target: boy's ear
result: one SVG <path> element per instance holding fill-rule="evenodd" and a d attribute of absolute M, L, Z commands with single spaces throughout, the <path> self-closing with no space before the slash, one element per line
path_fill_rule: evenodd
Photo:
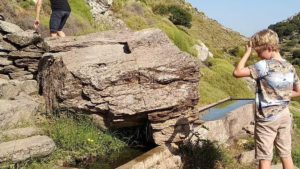
<path fill-rule="evenodd" d="M 267 49 L 270 53 L 271 52 L 273 51 L 272 47 L 268 46 Z"/>

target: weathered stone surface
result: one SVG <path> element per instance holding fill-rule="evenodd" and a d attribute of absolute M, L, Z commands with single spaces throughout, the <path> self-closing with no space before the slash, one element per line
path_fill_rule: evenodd
<path fill-rule="evenodd" d="M 198 52 L 198 56 L 196 56 L 200 59 L 199 60 L 203 62 L 209 60 L 207 59 L 213 57 L 213 55 L 209 50 L 209 49 L 203 42 L 199 41 L 199 43 L 198 41 L 199 45 L 195 45 L 194 47 L 197 51 Z"/>
<path fill-rule="evenodd" d="M 42 107 L 40 102 L 33 98 L 25 95 L 22 95 L 15 97 L 15 100 L 0 100 L 0 129 L 5 129 L 20 123 L 27 122 L 25 123 L 33 122 L 34 118 L 33 116 L 36 115 L 42 111 Z"/>
<path fill-rule="evenodd" d="M 7 66 L 13 64 L 13 62 L 7 58 L 1 57 L 0 58 L 0 66 Z"/>
<path fill-rule="evenodd" d="M 21 81 L 15 80 L 1 80 L 0 83 L 0 99 L 13 99 L 17 97 L 20 93 L 24 93 L 27 95 L 37 95 L 38 93 L 38 86 L 36 81 L 34 80 Z"/>
<path fill-rule="evenodd" d="M 243 130 L 244 130 L 249 134 L 254 135 L 255 129 L 255 125 L 253 124 L 249 124 L 251 125 L 248 125 L 244 127 L 243 126 Z"/>
<path fill-rule="evenodd" d="M 8 75 L 0 74 L 0 79 L 10 80 L 8 79 L 10 79 Z M 1 71 L 1 67 L 0 69 Z"/>
<path fill-rule="evenodd" d="M 144 124 L 148 118 L 153 119 L 153 122 L 157 122 L 157 116 L 165 116 L 165 120 L 171 120 L 175 124 L 167 123 L 172 125 L 176 124 L 177 118 L 182 114 L 189 114 L 187 110 L 193 108 L 198 102 L 199 63 L 192 57 L 180 51 L 167 37 L 164 33 L 156 29 L 149 29 L 134 33 L 125 33 L 111 32 L 95 34 L 81 37 L 73 38 L 70 37 L 62 40 L 54 40 L 50 39 L 46 40 L 50 51 L 60 52 L 49 54 L 41 60 L 39 68 L 40 68 L 39 81 L 49 109 L 54 109 L 58 107 L 71 110 L 100 115 L 104 118 L 105 124 L 110 127 L 115 127 L 134 126 Z M 154 133 L 170 126 L 166 126 L 153 130 Z M 170 138 L 173 133 L 166 133 L 170 135 L 163 138 Z M 165 140 L 161 139 L 162 140 L 156 143 L 162 144 Z"/>
<path fill-rule="evenodd" d="M 8 56 L 9 56 L 9 58 L 15 59 L 30 58 L 35 59 L 39 59 L 41 58 L 43 54 L 42 53 L 34 52 L 17 51 L 16 51 L 12 51 L 14 52 L 10 52 Z"/>
<path fill-rule="evenodd" d="M 15 72 L 9 73 L 10 78 L 15 80 L 19 80 L 23 81 L 28 80 L 32 80 L 34 77 L 32 73 L 28 71 L 19 71 Z"/>
<path fill-rule="evenodd" d="M 5 66 L 1 68 L 0 69 L 0 73 L 3 74 L 7 74 L 15 72 L 24 71 L 24 70 L 25 69 L 16 67 L 13 65 L 7 65 L 9 66 Z"/>
<path fill-rule="evenodd" d="M 40 35 L 34 32 L 36 31 L 33 30 L 29 30 L 25 31 L 22 31 L 13 33 L 6 36 L 6 39 L 10 42 L 21 47 L 30 46 L 28 45 L 36 44 L 42 41 L 42 39 Z"/>
<path fill-rule="evenodd" d="M 14 46 L 9 43 L 5 41 L 1 38 L 0 39 L 0 51 L 3 51 L 1 52 L 6 51 L 13 51 L 17 50 Z"/>
<path fill-rule="evenodd" d="M 250 104 L 241 107 L 233 111 L 223 118 L 219 119 L 220 120 L 210 121 L 205 122 L 200 126 L 195 128 L 191 133 L 189 137 L 191 142 L 196 144 L 198 140 L 209 140 L 213 142 L 217 142 L 220 144 L 224 144 L 231 138 L 237 137 L 242 130 L 244 126 L 245 126 L 251 123 L 254 119 L 254 105 Z M 241 118 L 241 113 L 243 116 L 243 118 Z"/>
<path fill-rule="evenodd" d="M 88 5 L 91 7 L 91 11 L 94 17 L 97 15 L 102 14 L 104 14 L 111 6 L 113 2 L 113 0 L 87 0 Z"/>
<path fill-rule="evenodd" d="M 0 32 L 7 33 L 12 33 L 19 32 L 23 31 L 20 27 L 14 24 L 8 22 L 2 21 L 0 19 Z"/>
<path fill-rule="evenodd" d="M 5 162 L 11 162 L 15 163 L 20 162 L 26 160 L 30 158 L 43 157 L 48 155 L 52 153 L 55 149 L 55 144 L 52 139 L 46 136 L 33 136 L 33 137 L 2 143 L 0 145 L 1 149 L 0 150 L 0 163 Z"/>
<path fill-rule="evenodd" d="M 35 59 L 28 58 L 24 58 L 22 59 L 18 59 L 14 60 L 14 64 L 18 67 L 22 68 L 35 67 L 37 69 L 38 64 L 39 60 Z"/>
<path fill-rule="evenodd" d="M 14 140 L 18 139 L 25 138 L 37 135 L 43 134 L 43 131 L 41 129 L 32 127 L 28 127 L 26 128 L 21 128 L 13 129 L 5 131 L 0 131 L 0 143 L 4 140 Z"/>
<path fill-rule="evenodd" d="M 181 167 L 182 165 L 182 161 L 180 156 L 175 155 L 165 146 L 159 146 L 155 148 L 138 157 L 127 163 L 117 168 L 118 169 L 177 169 Z"/>
<path fill-rule="evenodd" d="M 255 150 L 253 150 L 251 151 L 244 152 L 240 155 L 239 159 L 239 163 L 244 164 L 249 164 L 255 162 Z"/>

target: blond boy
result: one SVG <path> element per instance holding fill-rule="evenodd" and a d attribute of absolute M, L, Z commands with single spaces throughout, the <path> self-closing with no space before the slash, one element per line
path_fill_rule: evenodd
<path fill-rule="evenodd" d="M 290 113 L 288 107 L 291 97 L 296 97 L 300 96 L 300 81 L 293 66 L 289 62 L 282 58 L 279 52 L 279 39 L 277 34 L 273 30 L 267 29 L 259 32 L 254 35 L 246 47 L 246 52 L 234 70 L 233 74 L 236 78 L 245 77 L 251 77 L 256 80 L 257 84 L 256 101 L 255 127 L 256 159 L 259 160 L 259 169 L 271 169 L 271 161 L 273 157 L 273 147 L 276 147 L 281 158 L 282 164 L 284 169 L 294 169 L 291 153 L 291 124 L 292 122 Z M 245 66 L 253 48 L 261 59 L 261 60 L 253 65 L 246 67 Z"/>

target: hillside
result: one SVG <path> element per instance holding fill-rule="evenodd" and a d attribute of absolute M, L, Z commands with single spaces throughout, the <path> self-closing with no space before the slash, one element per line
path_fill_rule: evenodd
<path fill-rule="evenodd" d="M 278 33 L 281 42 L 281 46 L 282 50 L 281 51 L 284 56 L 296 66 L 299 71 L 300 61 L 300 40 L 299 42 L 300 34 L 300 13 L 299 13 L 285 20 L 269 26 L 270 29 L 272 29 Z"/>
<path fill-rule="evenodd" d="M 152 27 L 158 28 L 164 31 L 169 37 L 181 50 L 189 53 L 194 56 L 198 56 L 198 52 L 194 46 L 202 42 L 207 46 L 214 57 L 207 61 L 204 67 L 201 71 L 202 79 L 199 88 L 201 94 L 200 105 L 208 104 L 230 96 L 235 98 L 250 97 L 254 96 L 249 89 L 243 80 L 236 81 L 232 76 L 233 66 L 237 61 L 243 50 L 239 48 L 244 44 L 244 37 L 238 33 L 225 28 L 216 21 L 209 18 L 203 13 L 194 8 L 183 0 L 114 0 L 108 15 L 111 15 L 124 21 L 127 26 L 134 31 Z M 65 27 L 65 32 L 69 35 L 79 35 L 106 30 L 114 29 L 105 22 L 95 21 L 88 5 L 85 0 L 69 0 L 72 10 L 72 14 Z M 7 0 L 1 0 L 0 5 L 0 14 L 4 15 L 6 19 L 21 26 L 24 29 L 32 28 L 32 24 L 34 19 L 34 2 L 31 0 L 21 0 L 23 1 L 14 0 L 10 2 Z M 50 11 L 49 1 L 44 1 L 42 14 L 41 29 L 40 31 L 44 37 L 48 35 L 48 26 Z M 190 26 L 185 26 L 173 23 L 171 17 L 178 14 L 182 18 L 182 12 L 186 16 L 190 17 Z M 171 10 L 176 11 L 173 14 Z M 221 79 L 222 83 L 218 83 Z"/>

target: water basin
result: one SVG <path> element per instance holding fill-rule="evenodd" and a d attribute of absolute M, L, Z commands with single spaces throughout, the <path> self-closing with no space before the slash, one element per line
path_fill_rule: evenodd
<path fill-rule="evenodd" d="M 241 107 L 248 104 L 252 104 L 254 103 L 254 99 L 231 99 L 229 100 L 224 102 L 216 105 L 207 109 L 202 111 L 200 119 L 206 121 L 213 121 L 221 119 L 228 115 L 232 111 Z"/>

